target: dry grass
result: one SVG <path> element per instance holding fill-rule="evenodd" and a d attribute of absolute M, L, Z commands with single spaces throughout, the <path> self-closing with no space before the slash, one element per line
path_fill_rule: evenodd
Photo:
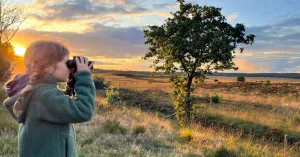
<path fill-rule="evenodd" d="M 258 139 L 250 135 L 246 136 L 241 132 L 232 130 L 228 131 L 224 126 L 217 128 L 194 123 L 188 128 L 179 128 L 177 122 L 173 119 L 167 119 L 165 113 L 153 112 L 147 112 L 143 109 L 148 107 L 163 108 L 166 106 L 172 106 L 170 98 L 167 96 L 172 90 L 172 84 L 165 78 L 161 78 L 151 79 L 140 74 L 136 79 L 134 75 L 120 75 L 116 76 L 111 73 L 102 73 L 97 75 L 104 76 L 106 80 L 111 81 L 111 86 L 120 90 L 121 97 L 124 98 L 125 105 L 117 105 L 104 103 L 105 91 L 97 91 L 96 107 L 96 111 L 91 121 L 84 123 L 74 124 L 76 132 L 77 144 L 78 153 L 80 157 L 107 156 L 179 156 L 216 156 L 221 152 L 225 152 L 234 156 L 244 157 L 253 156 L 286 156 L 295 157 L 300 156 L 293 146 L 284 153 L 283 143 L 273 142 L 262 139 Z M 230 90 L 225 90 L 221 88 L 199 88 L 195 95 L 198 98 L 197 105 L 202 105 L 202 109 L 198 114 L 210 114 L 215 116 L 224 118 L 228 123 L 232 119 L 237 120 L 233 122 L 252 122 L 246 125 L 262 125 L 272 128 L 280 129 L 284 131 L 290 131 L 296 134 L 300 134 L 299 126 L 289 122 L 293 117 L 294 110 L 299 110 L 298 100 L 291 95 L 277 96 L 271 93 L 261 96 L 255 92 L 251 94 Z M 0 135 L 0 156 L 17 156 L 17 133 L 14 131 L 17 125 L 1 107 L 0 110 L 0 128 L 2 132 Z M 221 103 L 217 104 L 210 104 L 202 100 L 208 95 L 213 95 L 217 93 L 222 96 Z M 222 78 L 217 78 L 222 82 Z M 271 80 L 272 84 L 276 80 Z M 7 117 L 6 121 L 3 117 Z"/>

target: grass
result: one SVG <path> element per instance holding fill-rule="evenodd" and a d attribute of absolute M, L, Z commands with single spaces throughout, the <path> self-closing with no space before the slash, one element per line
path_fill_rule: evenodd
<path fill-rule="evenodd" d="M 0 108 L 0 156 L 17 156 L 17 147 L 18 149 L 17 140 L 17 135 L 19 126 L 17 122 L 13 119 L 5 108 L 1 105 Z M 5 93 L 3 90 L 0 90 L 0 102 L 3 102 L 5 99 L 6 98 Z"/>
<path fill-rule="evenodd" d="M 172 90 L 172 85 L 161 77 L 156 82 L 143 75 L 136 77 L 133 73 L 118 76 L 101 72 L 101 75 L 105 74 L 105 80 L 111 81 L 111 87 L 117 89 L 122 105 L 117 102 L 107 103 L 106 94 L 106 90 L 97 90 L 96 111 L 91 121 L 74 125 L 76 133 L 77 143 L 77 150 L 80 157 L 105 156 L 176 156 L 180 157 L 189 156 L 219 157 L 224 156 L 252 157 L 261 156 L 285 156 L 296 157 L 300 155 L 295 146 L 291 145 L 287 151 L 284 151 L 281 137 L 284 133 L 290 136 L 298 136 L 300 131 L 299 126 L 299 112 L 295 112 L 299 109 L 298 98 L 293 94 L 277 95 L 270 91 L 261 96 L 261 88 L 256 89 L 246 85 L 248 87 L 241 87 L 239 92 L 233 85 L 218 78 L 218 82 L 223 82 L 219 84 L 213 82 L 215 86 L 203 84 L 194 95 L 197 97 L 197 105 L 201 106 L 196 118 L 200 119 L 200 123 L 194 121 L 192 125 L 186 128 L 179 128 L 177 123 L 174 118 L 168 116 L 174 112 L 173 106 L 169 94 Z M 0 156 L 17 156 L 17 131 L 18 125 L 8 114 L 2 106 L 0 108 Z M 208 95 L 213 95 L 216 93 L 223 99 L 217 104 L 209 103 L 205 97 Z M 279 140 L 268 140 L 268 137 L 279 137 Z M 274 79 L 268 86 L 271 87 L 276 85 Z M 251 94 L 243 91 L 251 88 Z M 295 87 L 286 87 L 291 89 Z M 282 105 L 288 103 L 290 105 Z"/>

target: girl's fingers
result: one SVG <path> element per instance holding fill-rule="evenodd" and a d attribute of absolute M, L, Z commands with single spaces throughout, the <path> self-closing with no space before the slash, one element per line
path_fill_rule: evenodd
<path fill-rule="evenodd" d="M 94 60 L 89 66 L 90 69 L 93 65 L 94 63 Z"/>
<path fill-rule="evenodd" d="M 76 64 L 79 65 L 79 61 L 77 57 L 74 59 L 76 60 Z"/>
<path fill-rule="evenodd" d="M 80 60 L 81 64 L 85 62 L 84 61 L 83 56 L 80 56 Z"/>
<path fill-rule="evenodd" d="M 84 57 L 85 61 L 85 64 L 88 65 L 88 58 L 86 57 Z"/>

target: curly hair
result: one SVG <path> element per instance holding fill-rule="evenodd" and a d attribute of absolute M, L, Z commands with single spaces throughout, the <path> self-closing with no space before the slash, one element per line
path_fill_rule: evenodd
<path fill-rule="evenodd" d="M 26 49 L 26 51 L 24 55 L 25 73 L 30 75 L 29 76 L 29 82 L 20 92 L 20 94 L 17 100 L 13 106 L 13 111 L 16 116 L 18 116 L 23 112 L 22 109 L 21 102 L 24 97 L 27 93 L 33 89 L 36 83 L 36 81 L 46 76 L 47 72 L 48 74 L 50 72 L 46 70 L 50 67 L 54 67 L 54 69 L 56 69 L 55 65 L 59 62 L 64 59 L 64 57 L 70 53 L 68 49 L 65 46 L 58 42 L 54 41 L 41 40 L 33 43 Z"/>

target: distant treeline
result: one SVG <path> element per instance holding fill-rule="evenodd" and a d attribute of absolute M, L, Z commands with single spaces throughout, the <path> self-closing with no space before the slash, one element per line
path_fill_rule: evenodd
<path fill-rule="evenodd" d="M 236 77 L 242 76 L 245 77 L 266 77 L 283 78 L 287 78 L 300 79 L 300 74 L 298 73 L 217 73 L 209 76 L 219 76 Z"/>
<path fill-rule="evenodd" d="M 233 77 L 237 77 L 241 76 L 246 77 L 266 77 L 283 78 L 300 79 L 300 73 L 216 73 L 208 76 L 220 76 Z M 107 70 L 99 69 L 95 69 L 91 72 L 96 73 L 106 73 L 110 72 L 114 73 L 123 74 L 121 73 L 127 74 L 129 73 L 135 75 L 133 74 L 142 75 L 151 75 L 151 72 L 143 71 L 133 71 L 127 70 L 129 71 L 113 70 Z M 158 72 L 157 71 L 156 76 L 167 77 L 162 72 Z"/>

